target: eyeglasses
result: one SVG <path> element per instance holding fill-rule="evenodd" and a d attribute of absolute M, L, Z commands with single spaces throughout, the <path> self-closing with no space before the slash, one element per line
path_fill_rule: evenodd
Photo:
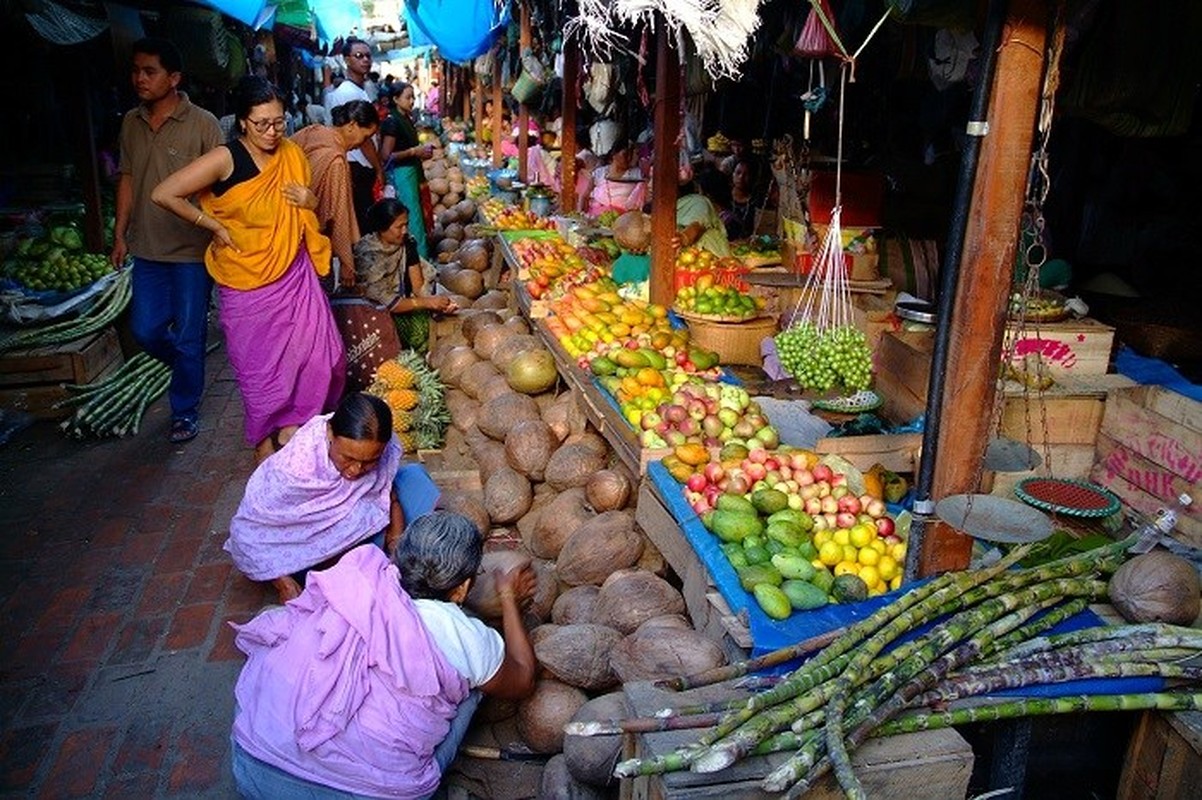
<path fill-rule="evenodd" d="M 248 119 L 247 121 L 254 130 L 259 133 L 265 133 L 269 128 L 273 128 L 275 131 L 280 132 L 284 131 L 286 127 L 286 121 L 283 117 L 271 120 L 252 120 Z"/>
<path fill-rule="evenodd" d="M 371 52 L 354 52 L 350 53 L 350 57 L 361 59 L 371 59 L 372 57 Z"/>

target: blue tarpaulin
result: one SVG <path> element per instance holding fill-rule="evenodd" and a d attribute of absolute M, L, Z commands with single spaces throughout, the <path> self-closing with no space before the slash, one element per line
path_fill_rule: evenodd
<path fill-rule="evenodd" d="M 499 10 L 493 0 L 406 0 L 403 9 L 403 17 L 413 45 L 431 44 L 437 46 L 443 58 L 457 64 L 466 63 L 487 52 L 497 38 L 508 27 L 510 16 L 508 4 L 503 4 Z"/>
<path fill-rule="evenodd" d="M 267 4 L 265 0 L 201 0 L 207 5 L 230 17 L 250 26 L 254 27 Z"/>
<path fill-rule="evenodd" d="M 316 25 L 318 42 L 327 43 L 337 38 L 349 36 L 353 30 L 363 31 L 362 11 L 356 0 L 309 0 Z"/>

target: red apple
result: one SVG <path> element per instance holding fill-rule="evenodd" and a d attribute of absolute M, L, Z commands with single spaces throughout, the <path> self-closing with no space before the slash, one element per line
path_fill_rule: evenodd
<path fill-rule="evenodd" d="M 710 485 L 703 474 L 695 473 L 688 477 L 686 484 L 689 490 L 702 492 Z"/>
<path fill-rule="evenodd" d="M 845 494 L 837 498 L 838 506 L 840 511 L 847 512 L 853 515 L 858 515 L 861 510 L 861 505 L 859 500 L 856 496 L 849 494 Z M 835 487 L 837 489 L 844 487 Z M 834 495 L 834 489 L 831 494 Z"/>
<path fill-rule="evenodd" d="M 876 519 L 875 523 L 878 534 L 884 538 L 891 537 L 895 537 L 896 527 L 894 520 L 888 516 L 883 516 Z"/>
<path fill-rule="evenodd" d="M 884 502 L 873 497 L 865 507 L 866 513 L 871 517 L 876 520 L 884 518 L 887 510 Z"/>
<path fill-rule="evenodd" d="M 838 510 L 838 505 L 836 499 L 828 495 L 820 499 L 820 502 L 822 513 L 827 514 L 835 514 Z"/>
<path fill-rule="evenodd" d="M 829 466 L 820 463 L 814 467 L 811 471 L 816 482 L 826 482 L 829 484 L 832 480 L 834 474 Z"/>
<path fill-rule="evenodd" d="M 754 448 L 749 451 L 747 458 L 747 460 L 757 464 L 764 465 L 768 458 L 768 452 L 762 448 Z M 765 471 L 768 469 L 765 466 Z"/>
<path fill-rule="evenodd" d="M 779 471 L 781 464 L 777 458 L 773 456 L 769 456 L 764 461 L 765 465 L 769 471 Z"/>
<path fill-rule="evenodd" d="M 836 514 L 836 525 L 840 528 L 850 529 L 859 522 L 854 514 L 844 511 Z"/>
<path fill-rule="evenodd" d="M 731 474 L 728 478 L 724 493 L 741 495 L 747 493 L 749 486 L 749 482 L 743 474 Z"/>
<path fill-rule="evenodd" d="M 717 462 L 708 462 L 703 469 L 703 473 L 708 480 L 713 483 L 717 483 L 723 479 L 726 474 L 725 470 L 721 464 Z"/>
<path fill-rule="evenodd" d="M 813 517 L 818 517 L 821 513 L 821 501 L 816 498 L 809 498 L 805 500 L 804 506 L 804 510 Z"/>
<path fill-rule="evenodd" d="M 708 485 L 703 492 L 705 498 L 711 505 L 715 504 L 717 499 L 723 493 L 716 485 Z"/>
<path fill-rule="evenodd" d="M 803 467 L 804 468 L 795 468 L 794 471 L 793 476 L 800 486 L 808 486 L 815 483 L 815 479 L 811 471 Z"/>
<path fill-rule="evenodd" d="M 704 500 L 704 497 L 690 504 L 695 513 L 700 516 L 712 510 L 712 506 Z"/>
<path fill-rule="evenodd" d="M 808 470 L 808 461 L 805 455 L 798 452 L 790 453 L 790 465 L 795 470 Z"/>
<path fill-rule="evenodd" d="M 762 463 L 754 462 L 748 464 L 744 467 L 744 471 L 748 479 L 752 481 L 759 481 L 764 479 L 767 474 L 767 470 Z"/>

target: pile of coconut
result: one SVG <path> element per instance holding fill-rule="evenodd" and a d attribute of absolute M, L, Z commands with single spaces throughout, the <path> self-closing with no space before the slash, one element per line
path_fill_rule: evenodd
<path fill-rule="evenodd" d="M 724 653 L 715 642 L 691 628 L 681 593 L 665 579 L 665 560 L 634 521 L 635 483 L 604 441 L 589 425 L 571 392 L 556 393 L 558 377 L 555 361 L 520 316 L 507 309 L 473 309 L 461 313 L 461 330 L 440 342 L 430 356 L 448 387 L 447 404 L 453 421 L 445 449 L 468 453 L 480 469 L 482 493 L 444 492 L 442 505 L 470 517 L 487 538 L 483 570 L 466 603 L 485 620 L 499 620 L 500 608 L 491 572 L 529 561 L 538 576 L 538 590 L 525 615 L 541 673 L 535 694 L 518 705 L 486 701 L 477 717 L 491 723 L 514 716 L 518 735 L 532 751 L 556 754 L 544 774 L 544 795 L 563 797 L 569 782 L 605 787 L 620 752 L 620 737 L 564 738 L 563 725 L 575 719 L 612 719 L 628 715 L 619 684 L 691 674 L 725 663 Z"/>
<path fill-rule="evenodd" d="M 423 167 L 434 202 L 434 224 L 429 236 L 431 255 L 438 264 L 438 281 L 449 293 L 468 299 L 466 303 L 460 302 L 460 307 L 466 307 L 486 292 L 484 273 L 490 268 L 492 244 L 487 232 L 475 221 L 477 211 L 475 202 L 464 196 L 465 185 L 462 171 L 438 149 L 434 158 L 423 162 Z"/>

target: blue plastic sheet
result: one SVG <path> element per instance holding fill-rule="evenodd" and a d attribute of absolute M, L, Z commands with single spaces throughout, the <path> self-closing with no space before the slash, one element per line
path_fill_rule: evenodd
<path fill-rule="evenodd" d="M 355 0 L 310 0 L 310 6 L 314 18 L 318 40 L 324 43 L 340 37 L 348 36 L 353 30 L 362 28 L 362 9 Z"/>
<path fill-rule="evenodd" d="M 503 4 L 500 8 L 491 0 L 405 0 L 403 15 L 413 45 L 433 44 L 438 48 L 443 58 L 457 64 L 464 64 L 487 52 L 501 33 L 507 28 L 510 18 L 509 3 Z"/>
<path fill-rule="evenodd" d="M 706 529 L 683 496 L 683 488 L 658 461 L 648 465 L 647 476 L 684 535 L 705 566 L 719 591 L 731 609 L 747 619 L 753 644 L 752 656 L 758 656 L 858 622 L 904 594 L 902 589 L 852 604 L 834 604 L 818 609 L 794 614 L 786 620 L 771 620 L 740 584 L 737 574 L 721 550 L 719 540 Z M 1156 678 L 1126 678 L 1072 681 L 1054 685 L 1026 687 L 997 693 L 1006 696 L 1032 696 L 1055 697 L 1085 694 L 1107 694 L 1149 692 L 1163 690 L 1164 680 Z M 1060 633 L 1101 625 L 1102 621 L 1091 611 L 1085 610 L 1055 626 L 1051 632 Z M 924 629 L 918 629 L 910 635 L 919 635 Z"/>
<path fill-rule="evenodd" d="M 1163 360 L 1141 356 L 1126 346 L 1119 349 L 1115 359 L 1116 371 L 1143 385 L 1158 385 L 1176 392 L 1197 401 L 1202 402 L 1202 386 L 1192 383 L 1168 363 Z"/>

